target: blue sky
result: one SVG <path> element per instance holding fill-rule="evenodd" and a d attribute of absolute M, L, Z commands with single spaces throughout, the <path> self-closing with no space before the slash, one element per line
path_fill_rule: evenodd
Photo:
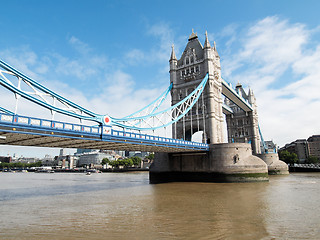
<path fill-rule="evenodd" d="M 320 24 L 319 16 L 320 2 L 311 0 L 301 1 L 200 1 L 70 1 L 11 0 L 1 2 L 0 27 L 0 58 L 6 62 L 62 95 L 90 109 L 102 114 L 106 113 L 116 117 L 131 113 L 148 103 L 169 85 L 169 60 L 172 44 L 174 44 L 177 57 L 180 58 L 192 29 L 198 34 L 200 41 L 204 42 L 205 31 L 207 31 L 212 46 L 214 40 L 221 58 L 222 78 L 234 84 L 240 82 L 252 88 L 257 98 L 259 119 L 265 139 L 272 139 L 281 146 L 299 138 L 306 138 L 313 134 L 320 134 L 320 114 L 316 111 L 320 106 L 320 43 L 319 38 Z M 14 154 L 30 156 L 36 152 L 29 149 L 0 146 L 0 155 Z M 37 149 L 36 153 L 40 156 L 53 150 Z M 20 109 L 20 114 L 30 113 L 30 108 Z M 2 97 L 0 103 L 8 101 L 6 97 Z M 42 112 L 36 111 L 32 114 L 41 116 Z M 7 96 L 5 92 L 0 92 L 3 96 Z"/>

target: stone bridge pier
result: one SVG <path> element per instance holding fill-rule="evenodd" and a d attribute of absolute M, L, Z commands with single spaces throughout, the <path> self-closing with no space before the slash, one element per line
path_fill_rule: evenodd
<path fill-rule="evenodd" d="M 256 156 L 252 155 L 252 149 L 250 144 L 246 143 L 225 143 L 221 144 L 210 144 L 210 151 L 175 153 L 156 153 L 154 161 L 150 168 L 149 175 L 150 183 L 158 183 L 182 181 L 187 182 L 193 181 L 194 182 L 245 182 L 268 181 L 268 166 L 263 160 Z"/>

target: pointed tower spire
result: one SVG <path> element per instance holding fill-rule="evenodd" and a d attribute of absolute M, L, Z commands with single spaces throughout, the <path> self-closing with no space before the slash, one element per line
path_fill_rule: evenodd
<path fill-rule="evenodd" d="M 249 87 L 248 96 L 248 100 L 251 105 L 255 102 L 255 97 L 252 89 Z"/>
<path fill-rule="evenodd" d="M 171 83 L 176 84 L 177 78 L 177 73 L 176 75 L 177 67 L 177 62 L 178 62 L 176 57 L 174 49 L 174 45 L 172 43 L 172 49 L 171 56 L 169 61 L 170 65 L 170 82 L 173 82 Z"/>
<path fill-rule="evenodd" d="M 192 32 L 190 36 L 189 37 L 188 41 L 190 41 L 194 39 L 198 38 L 197 35 L 197 33 L 194 33 L 194 29 L 192 29 Z"/>
<path fill-rule="evenodd" d="M 174 49 L 174 44 L 172 44 L 172 50 L 171 54 L 170 61 L 173 60 L 177 60 Z"/>
<path fill-rule="evenodd" d="M 211 47 L 210 43 L 208 39 L 208 35 L 206 30 L 205 34 L 206 36 L 205 41 L 204 48 L 210 48 Z"/>

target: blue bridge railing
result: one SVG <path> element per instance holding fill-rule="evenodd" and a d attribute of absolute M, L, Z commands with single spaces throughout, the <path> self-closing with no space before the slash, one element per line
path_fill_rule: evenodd
<path fill-rule="evenodd" d="M 13 115 L 5 113 L 0 113 L 0 131 L 12 132 L 41 135 L 57 135 L 70 138 L 95 139 L 99 139 L 103 141 L 115 142 L 122 141 L 128 141 L 128 143 L 140 144 L 142 145 L 151 144 L 163 146 L 170 148 L 180 148 L 196 150 L 203 150 L 207 151 L 209 148 L 208 144 L 188 141 L 144 134 L 140 133 L 130 132 L 112 129 L 111 126 L 91 126 L 79 124 L 62 122 L 59 121 L 42 119 L 17 115 Z M 39 131 L 36 133 L 33 131 L 35 130 Z"/>

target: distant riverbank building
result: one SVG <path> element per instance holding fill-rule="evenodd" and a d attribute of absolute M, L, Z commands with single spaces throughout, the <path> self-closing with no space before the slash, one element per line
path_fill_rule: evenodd
<path fill-rule="evenodd" d="M 295 153 L 297 154 L 299 161 L 299 162 L 303 163 L 307 160 L 309 156 L 317 157 L 319 161 L 320 157 L 320 135 L 313 135 L 306 139 L 297 139 L 297 140 L 285 145 L 285 146 L 279 149 L 279 151 L 283 151 L 287 150 L 288 152 Z"/>

